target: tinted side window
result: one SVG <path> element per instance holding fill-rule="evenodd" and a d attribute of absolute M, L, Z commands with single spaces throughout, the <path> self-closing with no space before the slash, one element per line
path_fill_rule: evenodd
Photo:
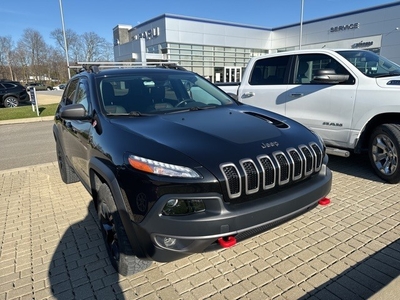
<path fill-rule="evenodd" d="M 75 79 L 70 82 L 66 88 L 63 94 L 63 98 L 62 99 L 65 105 L 69 105 L 73 103 L 75 96 L 77 86 L 78 82 L 78 79 Z"/>
<path fill-rule="evenodd" d="M 249 82 L 250 85 L 266 85 L 285 84 L 285 78 L 286 72 L 288 65 L 290 56 L 280 56 L 282 57 L 277 57 L 261 59 L 256 62 L 253 69 Z"/>
<path fill-rule="evenodd" d="M 10 83 L 4 83 L 3 85 L 7 88 L 10 88 L 8 89 L 13 88 L 18 87 L 14 84 Z"/>
<path fill-rule="evenodd" d="M 88 95 L 86 85 L 85 86 L 84 82 L 80 82 L 78 86 L 78 88 L 76 92 L 75 103 L 80 104 L 81 104 L 85 107 L 86 111 L 89 111 Z"/>
<path fill-rule="evenodd" d="M 297 61 L 295 68 L 294 81 L 291 83 L 300 84 L 317 84 L 312 80 L 317 70 L 324 69 L 332 69 L 338 74 L 349 75 L 349 79 L 341 84 L 354 84 L 355 80 L 353 76 L 349 73 L 345 67 L 333 58 L 327 55 L 323 54 L 306 54 L 302 55 L 299 55 Z"/>

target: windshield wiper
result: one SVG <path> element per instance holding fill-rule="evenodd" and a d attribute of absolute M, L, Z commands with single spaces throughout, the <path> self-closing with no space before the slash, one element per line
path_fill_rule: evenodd
<path fill-rule="evenodd" d="M 145 116 L 145 115 L 138 111 L 131 111 L 129 114 L 129 116 L 133 116 L 138 117 Z"/>
<path fill-rule="evenodd" d="M 197 106 L 191 107 L 188 109 L 191 111 L 202 110 L 214 108 L 217 106 L 215 105 L 206 105 L 204 106 L 199 106 L 201 107 Z"/>

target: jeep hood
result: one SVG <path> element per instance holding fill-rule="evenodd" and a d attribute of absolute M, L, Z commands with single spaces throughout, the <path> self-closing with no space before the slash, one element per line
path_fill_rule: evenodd
<path fill-rule="evenodd" d="M 285 150 L 289 147 L 296 147 L 300 144 L 307 144 L 312 141 L 318 142 L 317 138 L 308 130 L 296 122 L 279 115 L 243 105 L 235 109 L 223 107 L 205 110 L 149 116 L 112 119 L 113 124 L 121 126 L 136 140 L 142 140 L 144 144 L 152 146 L 145 154 L 135 153 L 158 161 L 168 151 L 173 155 L 184 154 L 205 167 L 210 164 L 219 164 L 228 161 L 235 161 L 245 158 L 255 159 L 257 155 L 270 153 L 279 150 Z M 157 155 L 152 151 L 158 150 Z"/>

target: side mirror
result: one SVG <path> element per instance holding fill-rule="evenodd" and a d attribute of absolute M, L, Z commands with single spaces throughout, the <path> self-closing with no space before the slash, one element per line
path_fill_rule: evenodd
<path fill-rule="evenodd" d="M 90 119 L 85 108 L 82 104 L 71 104 L 73 105 L 68 105 L 61 108 L 60 111 L 60 116 L 62 119 L 73 120 L 88 120 Z"/>
<path fill-rule="evenodd" d="M 315 75 L 313 78 L 313 82 L 318 83 L 331 83 L 333 84 L 343 82 L 349 79 L 349 75 L 340 74 L 336 74 L 335 70 L 331 69 L 319 69 L 321 70 L 317 70 Z"/>

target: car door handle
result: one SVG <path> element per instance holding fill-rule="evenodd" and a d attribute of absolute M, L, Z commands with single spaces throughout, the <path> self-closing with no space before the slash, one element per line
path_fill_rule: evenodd
<path fill-rule="evenodd" d="M 291 96 L 294 97 L 300 97 L 304 96 L 304 93 L 292 93 Z"/>
<path fill-rule="evenodd" d="M 254 92 L 247 92 L 243 94 L 242 97 L 243 98 L 250 98 L 256 95 L 255 94 Z"/>

